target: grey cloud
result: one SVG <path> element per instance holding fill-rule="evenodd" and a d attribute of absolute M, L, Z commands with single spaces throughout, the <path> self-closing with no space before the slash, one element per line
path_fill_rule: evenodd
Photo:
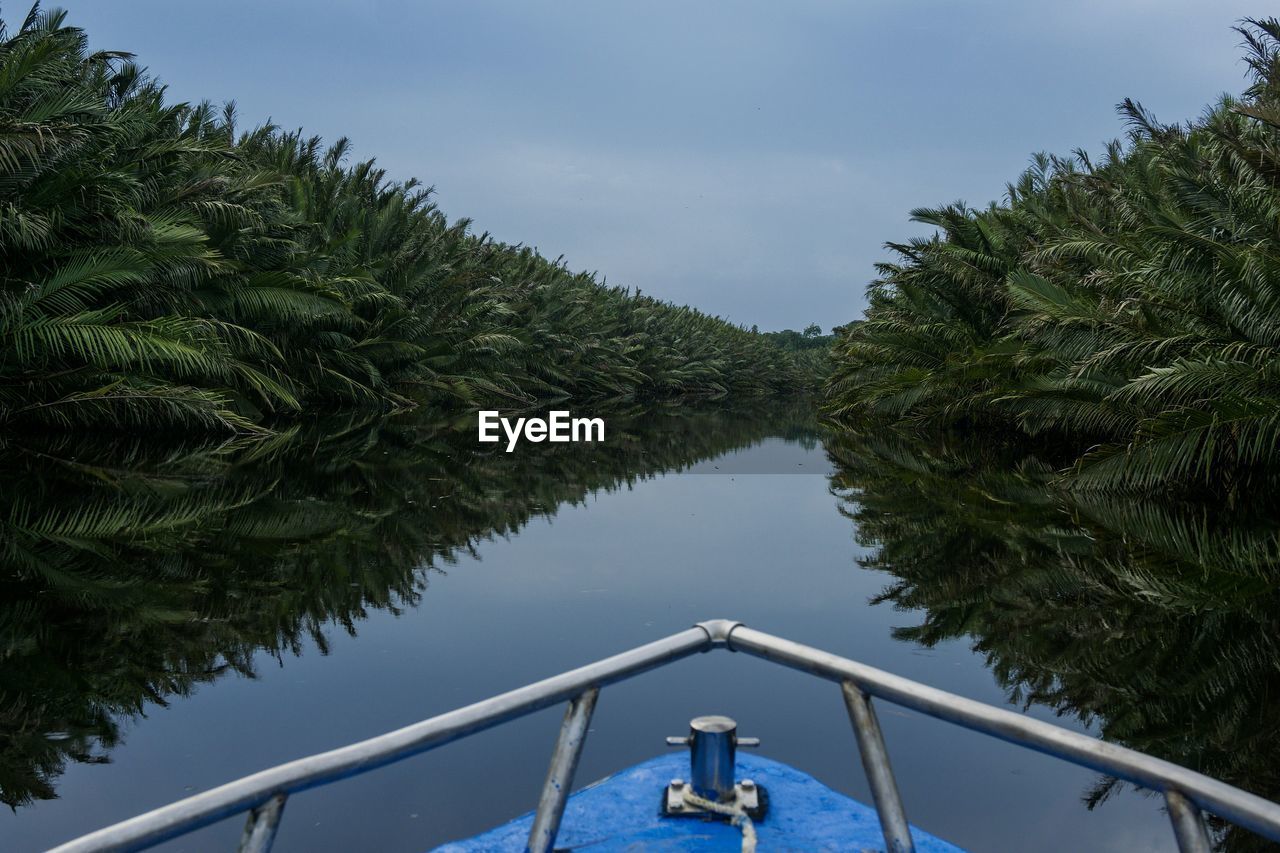
<path fill-rule="evenodd" d="M 1190 117 L 1220 93 L 1243 85 L 1234 21 L 1267 10 L 1239 0 L 1083 0 L 1079 2 L 774 2 L 770 0 L 522 2 L 487 0 L 466 3 L 333 0 L 226 0 L 216 6 L 144 0 L 63 0 L 96 47 L 129 48 L 166 80 L 177 99 L 237 99 L 246 124 L 272 117 L 285 126 L 354 139 L 357 157 L 375 156 L 397 177 L 415 175 L 438 187 L 443 209 L 508 242 L 525 242 L 624 284 L 764 328 L 830 325 L 856 317 L 883 243 L 923 232 L 906 220 L 910 208 L 961 199 L 980 205 L 997 198 L 1034 152 L 1093 148 L 1123 132 L 1112 107 L 1126 95 L 1141 99 L 1166 121 Z"/>

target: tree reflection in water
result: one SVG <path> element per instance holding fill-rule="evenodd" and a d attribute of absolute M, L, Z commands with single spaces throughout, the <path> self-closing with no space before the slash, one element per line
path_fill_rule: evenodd
<path fill-rule="evenodd" d="M 814 433 L 808 412 L 761 405 L 748 410 L 682 406 L 608 411 L 607 441 L 593 444 L 525 445 L 511 455 L 475 441 L 475 416 L 435 421 L 421 411 L 389 418 L 319 421 L 274 437 L 211 445 L 37 436 L 6 437 L 0 444 L 0 788 L 0 800 L 14 807 L 56 796 L 55 783 L 68 762 L 103 762 L 119 742 L 122 723 L 231 672 L 252 676 L 255 656 L 264 651 L 282 660 L 312 642 L 324 653 L 327 630 L 353 632 L 369 611 L 412 608 L 426 589 L 431 574 L 488 537 L 512 534 L 531 520 L 601 489 L 612 490 L 779 434 Z"/>
<path fill-rule="evenodd" d="M 881 432 L 874 435 L 850 433 L 826 444 L 838 471 L 831 480 L 843 513 L 855 523 L 857 541 L 876 550 L 861 564 L 897 578 L 876 600 L 924 613 L 920 624 L 895 630 L 898 639 L 928 645 L 967 636 L 1016 703 L 1039 704 L 1096 725 L 1103 738 L 1182 764 L 1274 800 L 1280 798 L 1280 650 L 1280 537 L 1275 496 L 1259 496 L 1244 506 L 1207 505 L 1191 495 L 1067 491 L 1055 476 L 1061 461 L 970 436 L 908 436 Z M 1235 851 L 1262 849 L 1268 844 L 1249 832 L 1218 827 L 1221 847 Z M 1117 780 L 1103 779 L 1083 796 L 1093 807 L 1118 789 Z"/>

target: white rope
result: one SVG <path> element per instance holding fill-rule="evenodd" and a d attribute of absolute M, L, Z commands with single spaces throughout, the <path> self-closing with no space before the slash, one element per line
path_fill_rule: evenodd
<path fill-rule="evenodd" d="M 684 803 L 704 810 L 731 817 L 731 824 L 739 828 L 742 833 L 741 853 L 756 853 L 757 837 L 753 822 L 745 810 L 739 804 L 728 805 L 712 801 L 698 796 L 692 792 L 690 787 L 685 787 L 682 795 Z"/>

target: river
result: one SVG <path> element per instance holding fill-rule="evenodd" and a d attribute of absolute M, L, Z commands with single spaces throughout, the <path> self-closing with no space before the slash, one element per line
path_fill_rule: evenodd
<path fill-rule="evenodd" d="M 1158 607 L 1114 616 L 1111 635 L 1087 624 L 1088 601 L 1068 601 L 1059 588 L 1067 560 L 1058 540 L 1057 508 L 1027 497 L 1000 499 L 973 472 L 912 466 L 910 453 L 827 441 L 802 411 L 672 406 L 616 413 L 601 446 L 522 445 L 510 454 L 478 450 L 472 420 L 432 421 L 423 415 L 311 424 L 279 439 L 206 446 L 30 439 L 7 444 L 0 455 L 9 499 L 0 694 L 0 789 L 14 809 L 0 816 L 3 850 L 32 851 L 275 763 L 369 737 L 716 617 L 727 617 L 955 692 L 1184 759 L 1188 740 L 1203 739 L 1195 760 L 1244 784 L 1275 755 L 1213 765 L 1255 724 L 1198 716 L 1141 720 L 1145 684 L 1124 702 L 1125 682 L 1107 682 L 1113 643 L 1165 670 L 1181 655 L 1186 679 L 1204 681 L 1203 659 L 1176 651 L 1181 621 Z M 911 822 L 972 850 L 1127 851 L 1174 849 L 1158 800 L 1124 788 L 1090 809 L 1099 775 L 881 703 L 880 717 Z M 486 829 L 534 806 L 562 711 L 556 708 L 346 782 L 296 795 L 288 803 L 276 850 L 420 850 Z M 760 753 L 795 765 L 840 791 L 870 801 L 838 688 L 739 654 L 697 656 L 603 691 L 577 777 L 580 785 L 664 751 L 663 736 L 683 733 L 691 716 L 723 712 L 764 743 Z M 238 817 L 166 846 L 170 850 L 231 850 L 243 822 Z M 1259 670 L 1238 677 L 1261 691 L 1276 669 L 1261 644 Z M 1135 640 L 1119 622 L 1139 617 L 1148 634 Z"/>

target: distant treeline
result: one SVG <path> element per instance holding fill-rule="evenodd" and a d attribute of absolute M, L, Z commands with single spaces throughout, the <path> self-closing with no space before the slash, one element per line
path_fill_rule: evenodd
<path fill-rule="evenodd" d="M 417 182 L 394 183 L 370 161 L 347 165 L 347 140 L 325 148 L 318 139 L 268 126 L 238 133 L 233 109 L 165 103 L 163 88 L 120 52 L 88 52 L 84 32 L 64 25 L 64 13 L 34 11 L 16 32 L 0 29 L 0 425 L 254 431 L 276 415 L 333 406 L 389 409 L 426 400 L 447 408 L 493 399 L 520 406 L 555 397 L 651 399 L 686 395 L 757 395 L 790 391 L 806 383 L 797 359 L 765 339 L 729 322 L 575 274 L 526 247 L 506 245 L 470 231 L 468 220 L 449 222 Z"/>
<path fill-rule="evenodd" d="M 801 333 L 791 329 L 774 332 L 761 333 L 765 338 L 784 351 L 791 354 L 804 382 L 811 391 L 820 393 L 823 385 L 831 370 L 830 351 L 836 339 L 836 335 L 824 335 L 821 328 L 816 324 L 810 324 Z"/>
<path fill-rule="evenodd" d="M 801 333 L 791 329 L 774 332 L 763 332 L 763 336 L 784 350 L 795 352 L 818 349 L 829 349 L 835 340 L 835 335 L 824 335 L 820 327 L 816 324 L 810 324 Z"/>
<path fill-rule="evenodd" d="M 851 424 L 862 421 L 1039 435 L 1069 450 L 1066 482 L 1078 490 L 1208 489 L 1230 501 L 1258 487 L 1275 487 L 1280 470 L 1280 91 L 1280 21 L 1266 18 L 1241 25 L 1252 82 L 1240 99 L 1226 98 L 1192 123 L 1165 126 L 1131 100 L 1120 106 L 1130 128 L 1127 141 L 1112 143 L 1099 161 L 1080 151 L 1070 158 L 1041 157 L 1008 191 L 1007 201 L 978 211 L 961 204 L 913 212 L 914 219 L 937 227 L 937 236 L 891 245 L 899 260 L 881 265 L 865 318 L 840 329 L 826 403 L 828 414 Z"/>

